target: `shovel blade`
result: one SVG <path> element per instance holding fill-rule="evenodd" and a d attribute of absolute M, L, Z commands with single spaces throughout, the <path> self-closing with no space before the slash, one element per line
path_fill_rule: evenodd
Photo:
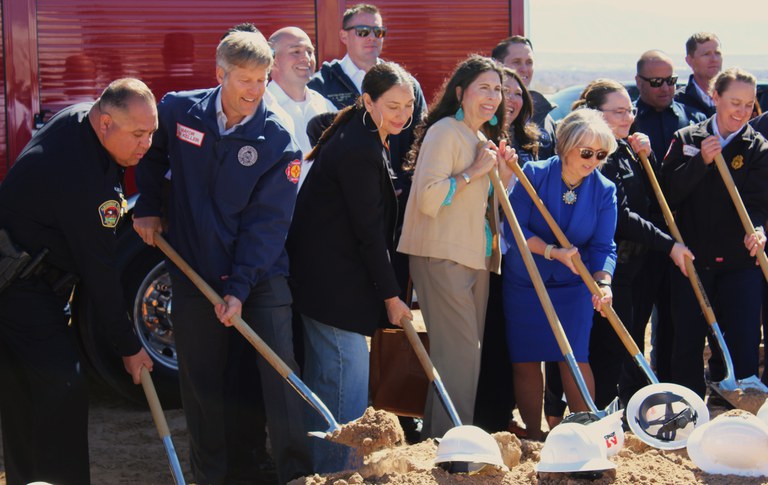
<path fill-rule="evenodd" d="M 768 395 L 768 386 L 761 382 L 758 377 L 753 375 L 747 378 L 738 380 L 732 378 L 717 382 L 710 383 L 710 387 L 727 402 L 733 407 L 739 409 L 745 409 L 749 410 L 749 404 L 745 408 L 745 403 L 740 400 L 741 394 L 753 390 Z M 741 393 L 736 391 L 743 391 Z"/>

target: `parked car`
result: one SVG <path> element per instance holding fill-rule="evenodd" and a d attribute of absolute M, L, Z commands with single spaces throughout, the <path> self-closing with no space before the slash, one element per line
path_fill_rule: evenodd
<path fill-rule="evenodd" d="M 558 121 L 566 116 L 570 112 L 573 102 L 577 100 L 584 89 L 587 85 L 583 84 L 567 87 L 546 96 L 548 100 L 558 106 L 549 113 L 555 121 Z M 763 112 L 768 109 L 768 81 L 759 81 L 757 87 L 757 98 Z M 626 88 L 632 100 L 636 100 L 640 93 L 634 81 L 621 82 Z M 677 88 L 685 86 L 685 83 L 678 83 Z"/>

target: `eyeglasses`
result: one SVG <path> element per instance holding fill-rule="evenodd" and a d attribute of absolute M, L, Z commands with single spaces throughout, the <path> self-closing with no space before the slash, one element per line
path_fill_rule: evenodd
<path fill-rule="evenodd" d="M 345 31 L 354 30 L 357 37 L 363 38 L 367 37 L 372 33 L 375 38 L 384 38 L 387 32 L 387 28 L 382 26 L 377 26 L 357 25 L 344 28 Z"/>
<path fill-rule="evenodd" d="M 669 86 L 674 86 L 677 82 L 679 76 L 659 77 L 655 77 L 649 78 L 638 74 L 638 77 L 648 82 L 652 88 L 656 88 L 660 87 L 665 83 Z"/>
<path fill-rule="evenodd" d="M 604 160 L 608 156 L 608 152 L 604 150 L 595 151 L 589 148 L 580 148 L 580 157 L 585 160 L 588 160 L 594 157 L 599 161 Z"/>
<path fill-rule="evenodd" d="M 634 108 L 620 108 L 607 110 L 603 109 L 599 111 L 606 113 L 611 113 L 619 117 L 624 117 L 628 115 L 634 118 L 637 114 L 637 108 L 633 107 Z"/>

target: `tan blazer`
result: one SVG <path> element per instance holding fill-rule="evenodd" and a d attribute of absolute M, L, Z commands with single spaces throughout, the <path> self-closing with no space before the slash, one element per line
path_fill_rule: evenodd
<path fill-rule="evenodd" d="M 475 180 L 460 193 L 455 195 L 450 205 L 442 205 L 450 189 L 450 178 L 460 176 L 474 161 L 478 147 L 487 140 L 481 133 L 472 131 L 467 125 L 451 117 L 446 117 L 432 125 L 426 133 L 419 153 L 405 215 L 398 251 L 406 254 L 451 260 L 471 268 L 499 272 L 500 258 L 498 239 L 499 218 L 497 194 L 494 193 L 490 224 L 493 235 L 492 255 L 488 263 L 486 256 L 485 219 L 488 208 L 490 179 L 486 177 Z"/>

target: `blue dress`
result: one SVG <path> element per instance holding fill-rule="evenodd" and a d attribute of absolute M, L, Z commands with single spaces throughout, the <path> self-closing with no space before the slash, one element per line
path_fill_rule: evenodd
<path fill-rule="evenodd" d="M 567 189 L 561 178 L 561 160 L 555 156 L 546 160 L 526 163 L 523 170 L 557 223 L 571 243 L 578 248 L 583 261 L 591 273 L 601 270 L 613 274 L 616 261 L 616 249 L 614 238 L 617 217 L 616 186 L 596 170 L 583 180 L 582 184 L 575 189 L 577 200 L 573 205 L 564 204 L 562 196 Z M 505 258 L 502 272 L 504 307 L 510 358 L 513 363 L 564 360 L 520 253 L 509 226 L 504 224 L 505 238 L 512 244 Z M 572 273 L 565 265 L 555 260 L 550 261 L 534 253 L 533 257 L 547 289 L 548 293 L 578 362 L 587 362 L 590 331 L 594 312 L 589 291 L 579 275 Z M 518 182 L 510 196 L 511 203 L 526 240 L 537 235 L 548 244 L 558 245 L 558 241 L 523 186 Z"/>

